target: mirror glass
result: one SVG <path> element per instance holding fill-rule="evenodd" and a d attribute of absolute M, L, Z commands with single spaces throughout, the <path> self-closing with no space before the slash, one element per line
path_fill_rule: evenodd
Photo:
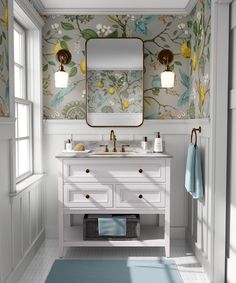
<path fill-rule="evenodd" d="M 135 127 L 140 126 L 143 122 L 143 43 L 141 39 L 135 38 L 100 38 L 96 39 L 91 39 L 87 41 L 86 48 L 87 63 L 86 80 L 87 87 L 86 91 L 87 95 L 87 123 L 91 126 L 97 127 L 100 126 L 131 126 Z"/>

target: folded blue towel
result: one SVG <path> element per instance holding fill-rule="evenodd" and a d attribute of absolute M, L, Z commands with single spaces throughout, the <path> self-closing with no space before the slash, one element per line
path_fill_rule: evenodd
<path fill-rule="evenodd" d="M 100 217 L 102 218 L 98 218 L 98 232 L 100 236 L 126 236 L 126 218 L 124 217 Z"/>
<path fill-rule="evenodd" d="M 185 187 L 187 191 L 191 194 L 194 199 L 199 199 L 204 197 L 203 178 L 202 174 L 201 161 L 200 152 L 198 146 L 196 146 L 192 144 L 190 144 L 188 148 L 185 178 Z"/>

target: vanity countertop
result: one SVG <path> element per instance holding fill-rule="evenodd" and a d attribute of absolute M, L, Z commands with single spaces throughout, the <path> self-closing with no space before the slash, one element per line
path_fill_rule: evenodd
<path fill-rule="evenodd" d="M 114 159 L 121 158 L 171 158 L 173 157 L 169 154 L 165 152 L 161 153 L 155 153 L 151 152 L 146 153 L 140 152 L 126 152 L 124 153 L 120 152 L 115 153 L 111 152 L 109 153 L 95 152 L 91 151 L 90 153 L 86 153 L 80 152 L 76 153 L 70 152 L 63 152 L 56 155 L 56 158 L 60 159 L 75 158 L 98 158 L 102 159 L 107 158 L 116 158 Z"/>

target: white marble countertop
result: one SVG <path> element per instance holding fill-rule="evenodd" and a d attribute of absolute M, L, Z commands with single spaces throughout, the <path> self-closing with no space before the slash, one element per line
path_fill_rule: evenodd
<path fill-rule="evenodd" d="M 86 150 L 81 152 L 71 151 L 70 152 L 64 151 L 56 155 L 56 158 L 113 158 L 166 158 L 172 158 L 172 157 L 169 153 L 165 152 L 161 153 L 154 153 L 152 149 L 154 147 L 153 146 L 150 142 L 148 150 L 147 151 L 143 151 L 140 146 L 140 142 L 134 141 L 120 141 L 117 145 L 117 152 L 112 152 L 112 147 L 113 149 L 112 143 L 109 141 L 98 142 L 88 141 L 80 141 L 81 144 L 82 142 L 85 146 Z M 104 152 L 104 149 L 101 149 L 100 145 L 101 143 L 110 145 L 109 146 L 109 152 Z M 120 152 L 121 148 L 121 144 L 129 144 L 129 147 L 125 148 L 125 152 Z"/>
<path fill-rule="evenodd" d="M 173 157 L 169 154 L 165 152 L 161 153 L 146 152 L 124 152 L 126 153 L 120 152 L 115 152 L 117 153 L 110 152 L 104 153 L 100 151 L 99 152 L 95 151 L 92 151 L 88 153 L 78 152 L 63 152 L 56 155 L 56 158 L 62 159 L 73 158 L 102 158 L 100 159 L 109 158 L 113 158 L 111 159 L 118 158 L 171 158 Z"/>

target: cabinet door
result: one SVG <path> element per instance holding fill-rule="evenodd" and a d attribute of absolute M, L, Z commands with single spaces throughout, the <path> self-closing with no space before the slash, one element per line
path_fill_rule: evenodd
<path fill-rule="evenodd" d="M 145 183 L 141 184 L 125 183 L 127 184 L 116 184 L 116 201 L 115 206 L 118 208 L 154 208 L 165 207 L 165 184 L 158 184 L 156 183 L 150 184 Z"/>
<path fill-rule="evenodd" d="M 108 208 L 113 206 L 113 186 L 109 184 L 83 184 L 76 183 L 72 184 L 66 184 L 64 187 L 64 206 L 70 208 Z"/>

